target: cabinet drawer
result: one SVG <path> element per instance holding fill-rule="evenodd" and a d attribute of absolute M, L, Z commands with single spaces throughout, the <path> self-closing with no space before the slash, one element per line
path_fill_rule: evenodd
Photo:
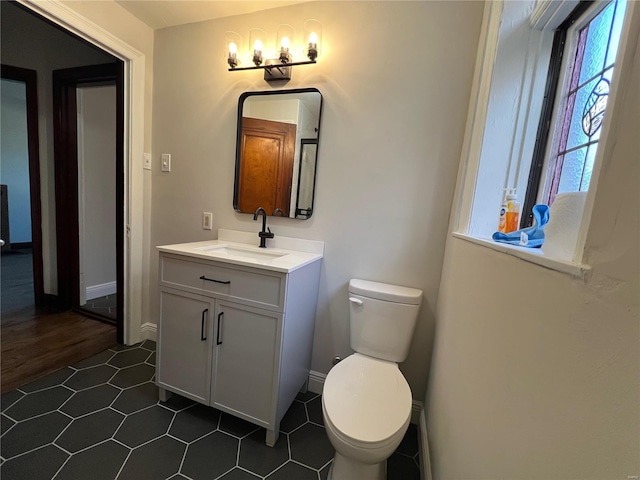
<path fill-rule="evenodd" d="M 160 280 L 163 285 L 180 288 L 197 293 L 222 295 L 232 298 L 256 302 L 262 306 L 270 306 L 282 311 L 284 296 L 284 279 L 282 275 L 259 272 L 248 269 L 229 268 L 218 263 L 199 262 L 186 260 L 169 255 L 162 255 L 160 263 Z"/>

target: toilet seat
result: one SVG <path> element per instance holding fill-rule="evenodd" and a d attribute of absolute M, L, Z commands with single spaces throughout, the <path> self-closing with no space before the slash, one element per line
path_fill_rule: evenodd
<path fill-rule="evenodd" d="M 404 435 L 404 430 L 410 418 L 412 398 L 409 386 L 396 363 L 381 360 L 355 353 L 337 364 L 328 374 L 324 384 L 322 401 L 326 417 L 335 431 L 348 443 L 363 448 L 374 448 L 395 440 L 398 435 Z"/>

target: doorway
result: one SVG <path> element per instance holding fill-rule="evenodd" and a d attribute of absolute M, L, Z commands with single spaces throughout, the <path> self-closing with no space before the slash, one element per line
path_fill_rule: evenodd
<path fill-rule="evenodd" d="M 268 214 L 274 215 L 278 208 L 284 217 L 288 217 L 291 200 L 291 185 L 296 133 L 296 125 L 288 123 L 253 118 L 242 117 L 242 129 L 240 142 L 242 165 L 237 176 L 238 189 L 236 210 L 243 212 L 254 212 L 260 207 L 264 208 Z"/>
<path fill-rule="evenodd" d="M 2 193 L 2 306 L 1 311 L 3 320 L 44 304 L 41 216 L 37 89 L 37 76 L 34 70 L 1 65 L 2 128 L 1 163 Z"/>
<path fill-rule="evenodd" d="M 45 46 L 25 53 L 25 49 L 33 44 L 33 28 L 25 28 L 22 23 L 11 21 L 5 10 L 25 11 L 62 31 L 98 51 L 109 55 L 124 62 L 125 118 L 124 143 L 126 150 L 124 154 L 125 174 L 123 189 L 125 193 L 124 210 L 124 295 L 124 344 L 131 345 L 155 334 L 154 323 L 149 323 L 143 305 L 145 269 L 148 253 L 145 248 L 145 205 L 148 192 L 145 183 L 146 172 L 143 168 L 143 156 L 145 141 L 145 98 L 147 90 L 145 59 L 151 52 L 141 50 L 99 25 L 89 21 L 75 10 L 60 2 L 41 2 L 26 0 L 22 2 L 0 2 L 2 24 L 0 45 L 3 62 L 30 68 L 34 67 L 20 64 L 40 59 L 50 60 L 59 55 L 49 55 L 47 46 L 54 46 L 59 49 L 64 43 L 64 57 L 77 48 L 65 39 L 46 42 Z M 48 188 L 49 197 L 43 199 L 43 212 L 44 216 L 43 233 L 45 241 L 45 291 L 55 295 L 57 291 L 55 242 L 51 240 L 55 233 L 53 187 L 53 176 L 46 175 L 43 179 L 43 189 Z M 46 91 L 40 106 L 44 111 L 52 109 Z M 39 77 L 41 83 L 51 82 L 51 72 Z M 53 152 L 40 162 L 52 162 Z M 54 171 L 50 163 L 44 173 Z M 60 65 L 60 69 L 73 65 Z M 108 26 L 113 20 L 105 20 Z M 141 38 L 149 38 L 145 33 Z"/>
<path fill-rule="evenodd" d="M 56 218 L 58 274 L 58 296 L 61 309 L 72 309 L 101 320 L 116 323 L 118 342 L 123 343 L 124 225 L 124 147 L 123 143 L 124 121 L 124 70 L 122 61 L 107 64 L 58 70 L 53 71 L 54 130 L 56 201 Z"/>

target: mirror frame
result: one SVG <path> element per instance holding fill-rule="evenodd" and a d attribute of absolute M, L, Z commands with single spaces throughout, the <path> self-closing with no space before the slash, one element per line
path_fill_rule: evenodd
<path fill-rule="evenodd" d="M 317 182 L 317 171 L 319 142 L 322 118 L 323 102 L 323 97 L 321 92 L 315 87 L 283 90 L 257 91 L 251 91 L 242 93 L 239 98 L 237 114 L 236 139 L 236 148 L 234 182 L 233 205 L 234 210 L 238 213 L 251 214 L 254 212 L 243 212 L 238 209 L 238 204 L 239 184 L 241 161 L 242 123 L 244 102 L 248 98 L 254 96 L 261 96 L 291 94 L 304 93 L 318 93 L 320 96 L 320 102 L 318 116 L 318 123 L 316 141 L 316 154 L 314 170 L 314 180 L 312 190 L 312 203 L 310 211 L 303 217 L 299 217 L 294 213 L 294 217 L 280 217 L 298 220 L 306 220 L 312 216 L 315 199 L 315 190 Z M 273 216 L 269 213 L 268 216 Z"/>

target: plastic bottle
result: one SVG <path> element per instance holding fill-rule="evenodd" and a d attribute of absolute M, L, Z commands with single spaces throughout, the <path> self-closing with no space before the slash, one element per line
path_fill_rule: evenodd
<path fill-rule="evenodd" d="M 502 233 L 507 233 L 506 226 L 506 222 L 507 202 L 505 197 L 505 193 L 507 189 L 503 189 L 502 202 L 500 208 L 499 218 L 498 231 Z"/>
<path fill-rule="evenodd" d="M 509 190 L 506 196 L 506 226 L 505 233 L 509 233 L 518 230 L 519 226 L 520 208 L 520 203 L 517 201 L 516 190 L 515 188 Z"/>

